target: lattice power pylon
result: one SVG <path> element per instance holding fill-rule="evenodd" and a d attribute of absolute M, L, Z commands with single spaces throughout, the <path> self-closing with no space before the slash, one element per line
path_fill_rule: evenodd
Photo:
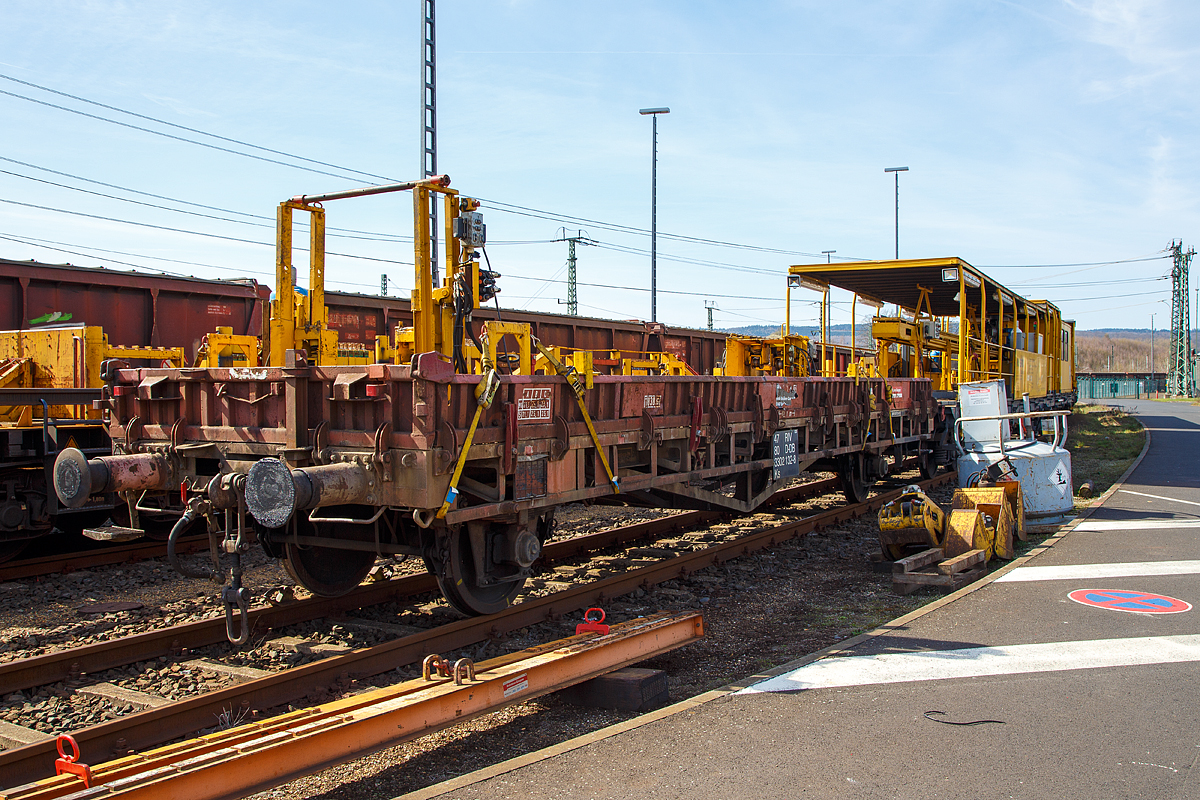
<path fill-rule="evenodd" d="M 422 85 L 421 108 L 422 176 L 429 177 L 437 174 L 437 152 L 436 71 L 435 0 L 422 0 Z M 438 216 L 437 205 L 441 200 L 441 195 L 430 193 L 430 248 L 433 286 L 437 289 L 439 276 L 438 259 Z"/>
<path fill-rule="evenodd" d="M 577 284 L 577 269 L 576 244 L 585 245 L 597 244 L 589 237 L 585 231 L 580 230 L 573 236 L 569 236 L 564 228 L 560 228 L 559 233 L 555 241 L 565 241 L 569 243 L 567 267 L 568 267 L 568 294 L 567 299 L 568 311 L 569 315 L 578 315 Z"/>
<path fill-rule="evenodd" d="M 1167 394 L 1174 396 L 1194 397 L 1196 393 L 1194 366 L 1191 350 L 1191 330 L 1189 306 L 1188 276 L 1191 258 L 1196 252 L 1191 248 L 1184 252 L 1181 241 L 1173 241 L 1169 248 L 1174 260 L 1172 271 L 1172 306 L 1171 329 L 1167 382 Z"/>

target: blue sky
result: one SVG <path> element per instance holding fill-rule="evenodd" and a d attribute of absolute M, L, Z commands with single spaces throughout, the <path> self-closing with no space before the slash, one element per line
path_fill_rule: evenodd
<path fill-rule="evenodd" d="M 1169 324 L 1169 262 L 1157 257 L 1173 238 L 1196 243 L 1200 4 L 1177 0 L 929 0 L 841 2 L 440 2 L 438 10 L 439 166 L 465 194 L 481 197 L 504 306 L 563 312 L 566 245 L 552 239 L 582 229 L 599 244 L 579 249 L 580 313 L 617 318 L 649 317 L 650 122 L 638 108 L 670 106 L 659 126 L 659 234 L 722 241 L 731 248 L 659 236 L 658 317 L 668 324 L 703 327 L 711 303 L 717 327 L 782 322 L 785 267 L 824 258 L 890 258 L 894 248 L 894 185 L 887 166 L 910 166 L 900 179 L 900 256 L 959 255 L 1024 295 L 1049 298 L 1085 329 Z M 378 182 L 346 168 L 401 181 L 418 175 L 420 8 L 419 2 L 67 2 L 7 0 L 0 33 L 0 113 L 4 117 L 0 190 L 0 256 L 272 281 L 273 210 L 280 199 Z M 413 286 L 410 242 L 331 237 L 330 288 L 377 293 L 383 271 L 397 294 Z M 17 80 L 231 139 L 338 166 L 327 175 L 214 150 L 35 103 L 27 98 L 296 165 L 300 162 L 62 97 Z M 408 197 L 378 197 L 329 204 L 330 226 L 405 237 L 412 232 Z M 796 296 L 792 318 L 802 329 L 816 319 L 811 297 Z M 195 213 L 187 214 L 86 194 L 79 189 Z M 848 303 L 834 310 L 833 322 L 849 321 Z"/>

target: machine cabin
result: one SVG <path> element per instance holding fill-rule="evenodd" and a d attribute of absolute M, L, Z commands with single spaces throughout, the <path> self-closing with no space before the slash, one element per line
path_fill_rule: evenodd
<path fill-rule="evenodd" d="M 827 294 L 831 286 L 855 293 L 861 301 L 884 306 L 872 321 L 872 336 L 878 345 L 874 368 L 887 377 L 930 377 L 936 390 L 953 391 L 959 383 L 1003 378 L 1010 398 L 1019 399 L 1025 392 L 1040 405 L 1055 406 L 1074 393 L 1074 321 L 1063 320 L 1059 309 L 1048 301 L 1026 299 L 1001 285 L 958 257 L 800 265 L 789 267 L 789 275 L 803 287 Z"/>

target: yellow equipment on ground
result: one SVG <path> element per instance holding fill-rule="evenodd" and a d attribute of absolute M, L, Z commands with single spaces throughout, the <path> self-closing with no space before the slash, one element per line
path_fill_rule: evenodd
<path fill-rule="evenodd" d="M 945 558 L 952 558 L 976 549 L 984 551 L 989 559 L 995 557 L 1006 560 L 1014 557 L 1013 535 L 1025 540 L 1024 517 L 1019 483 L 1015 481 L 1001 481 L 995 486 L 958 489 L 954 492 L 951 511 L 947 513 L 915 485 L 907 487 L 901 496 L 882 507 L 878 515 L 881 547 L 886 555 L 895 561 L 903 558 L 910 544 L 942 550 Z"/>

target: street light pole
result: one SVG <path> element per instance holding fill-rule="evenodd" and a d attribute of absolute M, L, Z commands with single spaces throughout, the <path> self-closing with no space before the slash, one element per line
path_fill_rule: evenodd
<path fill-rule="evenodd" d="M 651 322 L 656 322 L 656 181 L 657 159 L 657 115 L 670 113 L 670 109 L 666 107 L 652 108 L 640 109 L 639 114 L 652 116 L 652 210 L 651 245 Z"/>
<path fill-rule="evenodd" d="M 910 171 L 908 166 L 900 167 L 885 168 L 885 173 L 894 173 L 895 177 L 895 259 L 899 261 L 898 228 L 898 178 L 900 172 Z"/>

